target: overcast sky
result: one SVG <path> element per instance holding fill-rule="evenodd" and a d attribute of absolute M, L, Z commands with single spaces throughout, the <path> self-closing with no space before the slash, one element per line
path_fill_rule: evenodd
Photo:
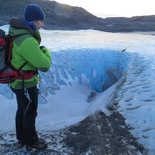
<path fill-rule="evenodd" d="M 96 15 L 99 16 L 105 17 L 110 16 L 120 16 L 127 17 L 145 15 L 155 15 L 155 0 L 55 0 L 58 2 L 75 6 L 79 6 L 82 7 L 91 13 Z"/>

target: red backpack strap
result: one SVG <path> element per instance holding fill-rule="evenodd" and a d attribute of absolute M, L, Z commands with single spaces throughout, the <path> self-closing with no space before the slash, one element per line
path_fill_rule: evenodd
<path fill-rule="evenodd" d="M 12 36 L 14 37 L 8 36 L 10 37 L 9 42 L 9 46 L 8 53 L 9 51 L 8 55 L 7 59 L 8 57 L 7 62 L 9 62 L 11 61 L 12 53 L 12 48 L 13 44 L 12 46 L 13 42 L 17 36 Z"/>

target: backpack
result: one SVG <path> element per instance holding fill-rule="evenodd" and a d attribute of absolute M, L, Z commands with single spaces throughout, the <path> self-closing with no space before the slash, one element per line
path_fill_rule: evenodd
<path fill-rule="evenodd" d="M 17 79 L 22 79 L 24 82 L 24 79 L 32 78 L 34 74 L 33 71 L 29 71 L 28 75 L 27 73 L 22 71 L 22 69 L 26 64 L 28 62 L 26 62 L 18 69 L 17 69 L 12 66 L 10 60 L 11 62 L 12 52 L 12 44 L 15 38 L 19 36 L 20 35 L 12 37 L 8 35 L 5 34 L 5 30 L 4 32 L 1 28 L 0 30 L 0 83 L 2 84 L 6 84 L 11 82 Z"/>

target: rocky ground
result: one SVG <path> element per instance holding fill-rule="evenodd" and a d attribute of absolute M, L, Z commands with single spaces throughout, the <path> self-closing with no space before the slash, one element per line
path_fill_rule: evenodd
<path fill-rule="evenodd" d="M 54 155 L 145 155 L 146 153 L 142 145 L 138 143 L 136 139 L 130 134 L 129 129 L 125 124 L 124 119 L 118 112 L 113 112 L 110 116 L 106 116 L 102 111 L 88 117 L 84 120 L 66 129 L 59 131 L 40 131 L 39 133 L 41 138 L 45 138 L 48 143 L 48 148 L 39 152 L 35 150 L 28 152 L 24 147 L 20 149 L 17 148 L 17 145 L 14 132 L 5 133 L 1 134 L 0 139 L 0 155 L 8 154 L 12 153 L 13 154 L 25 155 L 27 154 Z"/>

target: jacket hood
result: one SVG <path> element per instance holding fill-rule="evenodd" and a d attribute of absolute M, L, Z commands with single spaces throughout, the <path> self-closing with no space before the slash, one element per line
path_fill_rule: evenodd
<path fill-rule="evenodd" d="M 12 19 L 11 18 L 9 22 L 10 26 L 11 26 L 15 28 L 23 29 L 28 30 L 32 30 L 32 28 L 27 25 L 24 21 L 23 19 L 13 18 Z"/>
<path fill-rule="evenodd" d="M 12 18 L 9 22 L 10 25 L 9 30 L 9 35 L 14 36 L 25 34 L 28 34 L 32 36 L 38 40 L 40 43 L 41 39 L 39 31 L 35 31 L 29 26 L 25 23 L 23 19 L 19 18 L 20 19 L 16 18 Z"/>

